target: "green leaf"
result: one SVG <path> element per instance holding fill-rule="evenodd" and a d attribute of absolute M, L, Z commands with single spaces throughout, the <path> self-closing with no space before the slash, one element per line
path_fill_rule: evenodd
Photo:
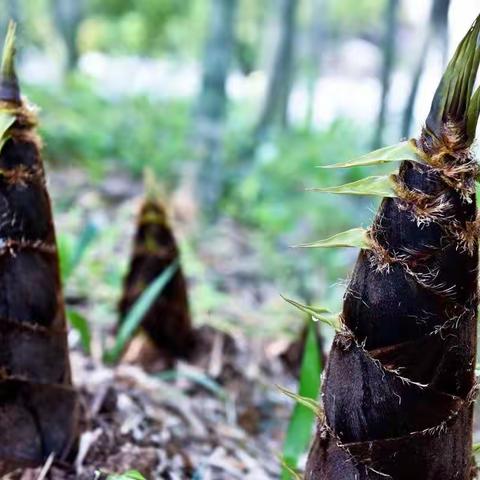
<path fill-rule="evenodd" d="M 371 241 L 368 234 L 368 230 L 361 228 L 355 228 L 339 233 L 326 239 L 310 243 L 302 244 L 295 246 L 301 248 L 319 248 L 342 247 L 351 247 L 365 249 L 371 249 Z"/>
<path fill-rule="evenodd" d="M 165 269 L 145 290 L 129 310 L 120 326 L 116 339 L 114 347 L 103 355 L 105 363 L 113 363 L 117 361 L 124 349 L 126 344 L 132 337 L 140 325 L 144 316 L 179 268 L 179 263 L 177 259 Z"/>
<path fill-rule="evenodd" d="M 384 197 L 396 197 L 394 176 L 391 173 L 390 175 L 380 176 L 372 176 L 353 182 L 339 186 L 334 187 L 314 188 L 307 190 L 326 193 L 341 194 L 366 195 L 372 195 Z"/>
<path fill-rule="evenodd" d="M 470 29 L 457 48 L 438 86 L 433 99 L 431 108 L 426 123 L 427 130 L 434 135 L 440 137 L 444 123 L 448 121 L 460 122 L 464 120 L 468 112 L 474 85 L 480 61 L 480 17 L 479 15 Z M 474 140 L 469 137 L 468 140 Z"/>
<path fill-rule="evenodd" d="M 288 480 L 291 476 L 290 470 L 295 470 L 298 464 L 299 459 L 304 452 L 308 449 L 316 416 L 305 400 L 301 402 L 297 402 L 295 406 L 288 426 L 283 449 L 283 459 L 288 468 L 282 468 L 282 480 Z M 318 398 L 321 383 L 322 361 L 321 353 L 319 349 L 317 337 L 317 326 L 313 323 L 309 321 L 308 329 L 300 372 L 299 387 L 299 393 L 298 398 L 307 399 L 314 401 Z"/>
<path fill-rule="evenodd" d="M 139 472 L 135 470 L 130 470 L 122 474 L 111 474 L 107 476 L 107 480 L 146 480 L 144 476 Z"/>
<path fill-rule="evenodd" d="M 16 53 L 15 41 L 16 43 L 16 22 L 10 21 L 8 25 L 7 31 L 4 44 L 1 65 L 0 69 L 1 71 L 1 75 L 6 78 L 11 79 L 16 77 L 14 62 Z"/>
<path fill-rule="evenodd" d="M 73 271 L 72 262 L 74 248 L 73 243 L 73 238 L 70 236 L 65 234 L 61 234 L 57 236 L 57 248 L 59 259 L 61 276 L 64 283 Z"/>
<path fill-rule="evenodd" d="M 467 137 L 472 144 L 474 140 L 480 113 L 480 87 L 477 89 L 472 97 L 468 110 L 467 115 Z"/>
<path fill-rule="evenodd" d="M 2 139 L 7 136 L 7 132 L 10 127 L 12 126 L 16 119 L 16 117 L 10 113 L 5 111 L 0 111 L 0 138 L 3 138 Z"/>
<path fill-rule="evenodd" d="M 419 150 L 417 148 L 413 139 L 402 142 L 395 145 L 382 148 L 369 153 L 351 161 L 323 166 L 318 167 L 327 169 L 336 168 L 346 168 L 358 166 L 367 166 L 407 160 L 418 162 L 422 161 Z"/>
<path fill-rule="evenodd" d="M 91 338 L 91 333 L 89 324 L 85 317 L 77 311 L 69 309 L 67 309 L 66 314 L 69 322 L 73 329 L 74 329 L 79 333 L 82 347 L 86 354 L 90 354 Z"/>
<path fill-rule="evenodd" d="M 16 117 L 10 113 L 5 111 L 0 111 L 0 153 L 9 137 L 10 139 L 10 135 L 8 131 L 15 121 Z"/>
<path fill-rule="evenodd" d="M 91 222 L 87 222 L 87 223 L 81 232 L 72 254 L 71 267 L 72 273 L 80 263 L 89 246 L 93 243 L 93 240 L 97 237 L 98 233 L 98 229 L 95 224 Z"/>
<path fill-rule="evenodd" d="M 185 378 L 199 385 L 208 390 L 222 399 L 226 399 L 228 396 L 224 388 L 215 381 L 209 376 L 199 371 L 195 371 L 193 370 L 189 371 L 171 370 L 167 370 L 169 371 L 162 372 L 156 375 L 159 378 L 165 381 L 173 380 L 179 378 Z"/>
<path fill-rule="evenodd" d="M 334 314 L 329 310 L 323 307 L 317 307 L 304 305 L 300 303 L 285 297 L 282 295 L 281 297 L 288 303 L 312 317 L 312 320 L 316 321 L 320 321 L 328 325 L 333 328 L 337 331 L 340 330 L 339 314 Z"/>
<path fill-rule="evenodd" d="M 93 223 L 88 222 L 83 229 L 80 234 L 76 243 L 71 236 L 63 235 L 59 235 L 57 241 L 57 246 L 59 254 L 60 268 L 63 282 L 66 282 L 67 280 L 75 271 L 89 247 L 98 234 L 98 229 Z"/>

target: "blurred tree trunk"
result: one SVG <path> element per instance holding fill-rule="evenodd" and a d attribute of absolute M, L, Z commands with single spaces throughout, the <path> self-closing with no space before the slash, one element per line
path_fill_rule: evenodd
<path fill-rule="evenodd" d="M 227 79 L 234 51 L 234 29 L 237 0 L 211 0 L 210 20 L 208 27 L 209 32 L 204 51 L 202 87 L 199 95 L 195 117 L 196 121 L 195 144 L 200 161 L 197 177 L 197 186 L 206 214 L 212 213 L 221 194 L 221 167 L 223 152 L 224 120 L 226 116 L 227 99 L 226 88 Z"/>
<path fill-rule="evenodd" d="M 78 59 L 77 37 L 78 29 L 83 17 L 84 11 L 84 0 L 53 0 L 52 8 L 53 10 L 53 15 L 56 27 L 62 38 L 63 39 L 66 51 L 66 66 L 68 70 L 73 70 L 76 66 Z"/>
<path fill-rule="evenodd" d="M 20 4 L 19 0 L 7 0 L 6 3 L 7 15 L 5 16 L 9 17 L 4 21 L 13 20 L 19 23 L 21 15 L 20 13 L 21 11 Z"/>
<path fill-rule="evenodd" d="M 434 25 L 435 31 L 439 42 L 442 55 L 443 66 L 446 66 L 448 59 L 448 18 L 451 0 L 433 0 L 431 20 Z"/>
<path fill-rule="evenodd" d="M 21 11 L 20 2 L 19 0 L 0 0 L 0 7 L 2 8 L 2 12 L 6 12 L 1 16 L 0 25 L 1 30 L 0 35 L 4 35 L 6 31 L 9 20 L 13 20 L 18 24 L 20 24 L 22 19 Z"/>
<path fill-rule="evenodd" d="M 311 0 L 311 23 L 309 35 L 309 50 L 307 88 L 307 94 L 308 98 L 307 102 L 306 123 L 306 128 L 311 128 L 313 124 L 315 115 L 315 104 L 316 82 L 318 78 L 318 74 L 321 63 L 322 54 L 325 50 L 326 35 L 325 14 L 327 4 L 326 0 Z"/>
<path fill-rule="evenodd" d="M 398 18 L 399 0 L 389 0 L 386 11 L 386 29 L 384 37 L 383 56 L 383 63 L 381 77 L 382 90 L 380 107 L 378 116 L 376 129 L 373 142 L 373 149 L 379 148 L 383 143 L 383 139 L 389 94 L 395 54 L 395 44 L 398 28 Z"/>
<path fill-rule="evenodd" d="M 448 53 L 448 16 L 450 0 L 433 0 L 429 25 L 426 31 L 418 59 L 414 71 L 411 85 L 402 121 L 402 129 L 401 136 L 406 138 L 410 135 L 413 118 L 413 114 L 419 86 L 432 40 L 436 37 L 439 41 L 444 65 L 446 64 L 446 60 Z"/>
<path fill-rule="evenodd" d="M 298 4 L 298 0 L 279 0 L 280 19 L 279 24 L 280 29 L 278 46 L 276 50 L 265 99 L 255 130 L 255 138 L 260 139 L 272 125 L 277 124 L 285 128 L 287 124 L 288 104 L 292 82 L 294 61 L 294 47 L 296 31 L 296 23 L 295 19 Z"/>

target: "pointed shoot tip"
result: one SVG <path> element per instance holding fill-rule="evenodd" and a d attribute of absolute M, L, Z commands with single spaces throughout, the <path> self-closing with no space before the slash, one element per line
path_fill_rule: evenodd
<path fill-rule="evenodd" d="M 10 77 L 10 78 L 15 76 L 15 70 L 14 65 L 16 49 L 15 47 L 16 33 L 16 23 L 13 21 L 9 21 L 8 27 L 5 39 L 3 53 L 2 57 L 1 72 L 4 77 Z"/>
<path fill-rule="evenodd" d="M 3 49 L 2 61 L 0 69 L 0 100 L 8 102 L 20 103 L 20 92 L 15 68 L 16 40 L 16 23 L 12 19 L 9 23 Z"/>
<path fill-rule="evenodd" d="M 158 202 L 165 203 L 165 198 L 166 196 L 161 185 L 158 181 L 156 176 L 152 168 L 147 166 L 143 171 L 143 180 L 144 186 L 145 196 L 148 200 Z"/>
<path fill-rule="evenodd" d="M 440 82 L 433 99 L 431 109 L 426 122 L 427 131 L 439 138 L 446 123 L 451 120 L 461 127 L 466 138 L 467 147 L 472 140 L 468 134 L 466 123 L 469 108 L 471 104 L 473 89 L 480 62 L 480 14 L 457 48 Z"/>

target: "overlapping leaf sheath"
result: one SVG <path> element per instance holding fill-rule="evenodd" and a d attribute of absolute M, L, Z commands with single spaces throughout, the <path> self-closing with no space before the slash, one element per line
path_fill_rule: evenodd
<path fill-rule="evenodd" d="M 15 466 L 41 464 L 53 452 L 57 459 L 66 458 L 76 441 L 78 408 L 75 392 L 72 388 L 66 336 L 66 326 L 53 221 L 40 152 L 40 141 L 35 132 L 36 119 L 32 108 L 21 99 L 16 76 L 13 67 L 14 45 L 14 24 L 9 27 L 4 53 L 0 83 L 0 121 L 1 125 L 0 156 L 0 473 Z"/>
<path fill-rule="evenodd" d="M 179 253 L 174 235 L 169 224 L 165 208 L 155 195 L 148 195 L 141 208 L 133 248 L 132 258 L 129 271 L 124 282 L 123 296 L 119 304 L 120 322 L 124 320 L 127 313 L 149 284 L 178 259 Z M 159 295 L 144 317 L 141 326 L 165 357 L 172 360 L 181 357 L 188 357 L 192 352 L 194 338 L 189 311 L 186 282 L 181 267 L 178 267 L 173 277 Z"/>
<path fill-rule="evenodd" d="M 478 19 L 460 45 L 438 88 L 422 135 L 416 143 L 416 155 L 401 163 L 395 181 L 393 198 L 384 198 L 361 251 L 345 296 L 341 318 L 343 327 L 335 336 L 323 385 L 324 422 L 319 425 L 309 456 L 305 478 L 309 480 L 355 480 L 392 478 L 402 480 L 465 480 L 473 478 L 472 447 L 472 410 L 476 387 L 475 380 L 478 250 L 478 227 L 475 196 L 475 178 L 479 169 L 469 149 L 474 137 L 479 111 L 479 92 L 472 94 L 480 57 L 480 23 Z"/>

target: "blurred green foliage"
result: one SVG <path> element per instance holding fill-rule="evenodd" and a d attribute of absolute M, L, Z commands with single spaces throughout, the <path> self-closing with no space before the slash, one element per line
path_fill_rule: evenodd
<path fill-rule="evenodd" d="M 230 158 L 228 183 L 229 187 L 223 201 L 223 211 L 258 233 L 255 239 L 255 246 L 264 258 L 265 275 L 281 284 L 282 290 L 287 296 L 293 292 L 299 292 L 303 295 L 311 295 L 334 310 L 338 308 L 343 286 L 331 284 L 344 276 L 354 259 L 355 251 L 347 249 L 290 249 L 292 245 L 319 240 L 352 227 L 369 225 L 371 213 L 368 207 L 375 204 L 377 200 L 354 199 L 350 196 L 332 195 L 304 191 L 309 187 L 338 185 L 364 177 L 367 170 L 358 168 L 344 169 L 320 169 L 315 166 L 339 162 L 356 157 L 367 150 L 368 130 L 355 125 L 352 121 L 339 119 L 322 130 L 295 129 L 275 134 L 258 148 L 253 158 L 248 160 L 248 165 L 238 164 L 239 160 L 233 153 Z M 320 281 L 321 271 L 327 276 Z"/>
<path fill-rule="evenodd" d="M 377 30 L 381 23 L 382 15 L 387 2 L 375 0 L 351 0 L 349 1 L 339 1 L 329 2 L 327 12 L 327 22 L 330 27 L 332 32 L 349 36 L 356 35 L 363 33 L 371 34 L 373 30 Z"/>
<path fill-rule="evenodd" d="M 182 26 L 182 22 L 188 22 L 187 12 L 195 10 L 194 6 L 195 0 L 185 0 L 181 1 L 169 0 L 89 0 L 88 10 L 91 14 L 81 27 L 80 34 L 80 45 L 83 50 L 98 49 L 115 53 L 142 53 L 157 54 L 162 51 L 178 47 L 174 33 Z M 183 25 L 183 31 L 187 30 Z"/>
<path fill-rule="evenodd" d="M 185 136 L 189 119 L 189 105 L 181 102 L 152 102 L 146 97 L 126 97 L 111 99 L 101 96 L 95 91 L 88 81 L 81 77 L 75 76 L 69 79 L 59 92 L 59 86 L 46 88 L 32 87 L 26 89 L 28 95 L 35 104 L 42 106 L 40 118 L 40 130 L 47 146 L 46 153 L 47 159 L 56 164 L 65 166 L 77 163 L 85 166 L 93 176 L 98 179 L 110 168 L 120 166 L 137 175 L 141 173 L 147 163 L 167 180 L 171 180 L 178 171 L 181 161 L 190 157 Z"/>
<path fill-rule="evenodd" d="M 246 159 L 239 156 L 239 145 L 250 134 L 244 105 L 232 104 L 226 142 L 227 162 L 221 173 L 225 190 L 221 202 L 221 211 L 249 228 L 257 251 L 264 260 L 263 277 L 277 283 L 281 292 L 288 296 L 298 292 L 313 292 L 317 300 L 336 311 L 343 289 L 341 285 L 329 286 L 345 275 L 354 258 L 355 251 L 346 249 L 288 249 L 292 245 L 318 240 L 352 227 L 368 225 L 371 214 L 368 208 L 375 200 L 360 200 L 338 195 L 329 195 L 303 191 L 308 187 L 337 185 L 359 179 L 366 174 L 365 168 L 317 170 L 316 166 L 350 160 L 368 149 L 369 130 L 341 118 L 319 131 L 295 127 L 285 132 L 275 132 L 257 148 L 252 157 Z M 108 172 L 122 170 L 139 177 L 145 165 L 151 166 L 166 185 L 176 185 L 185 162 L 193 159 L 188 140 L 191 129 L 191 106 L 187 102 L 155 100 L 144 97 L 109 98 L 98 93 L 90 82 L 77 74 L 67 79 L 63 87 L 27 87 L 27 94 L 34 103 L 41 105 L 40 130 L 46 144 L 45 155 L 50 164 L 61 166 L 77 165 L 86 169 L 92 178 L 101 181 Z M 202 283 L 202 298 L 206 310 L 221 301 L 221 293 Z M 199 263 L 193 250 L 186 253 L 187 264 Z M 96 264 L 88 264 L 93 276 Z M 120 277 L 115 274 L 115 292 Z M 109 273 L 101 271 L 100 278 Z"/>
<path fill-rule="evenodd" d="M 229 213 L 252 225 L 261 225 L 263 229 L 275 235 L 281 235 L 290 229 L 285 226 L 291 226 L 300 221 L 320 222 L 320 233 L 334 231 L 336 227 L 345 225 L 352 216 L 351 202 L 343 196 L 322 196 L 320 203 L 317 194 L 303 191 L 309 187 L 333 185 L 362 178 L 359 169 L 327 170 L 315 169 L 319 165 L 334 163 L 353 158 L 363 149 L 361 131 L 351 121 L 337 120 L 321 132 L 295 128 L 289 132 L 282 132 L 259 147 L 253 161 L 241 179 L 235 178 L 230 191 L 235 200 L 226 206 Z M 329 218 L 328 224 L 320 218 L 316 209 L 306 208 L 308 204 L 322 206 L 326 211 L 336 209 L 334 218 Z M 231 164 L 236 161 L 232 157 Z"/>

